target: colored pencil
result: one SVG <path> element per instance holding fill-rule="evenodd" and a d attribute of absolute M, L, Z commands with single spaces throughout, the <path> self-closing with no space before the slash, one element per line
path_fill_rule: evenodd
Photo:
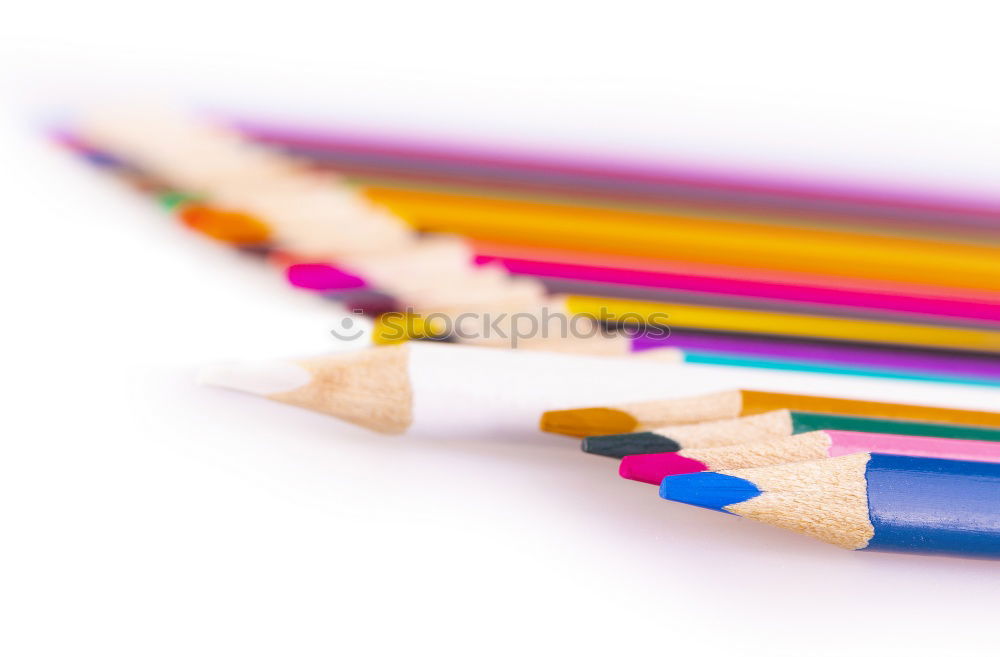
<path fill-rule="evenodd" d="M 647 275 L 692 276 L 703 278 L 743 281 L 749 284 L 760 283 L 785 287 L 803 286 L 823 291 L 816 294 L 821 298 L 858 293 L 895 296 L 914 297 L 926 302 L 932 302 L 937 299 L 952 299 L 992 305 L 998 303 L 995 291 L 943 285 L 939 283 L 917 283 L 860 277 L 850 269 L 834 274 L 821 274 L 798 272 L 785 272 L 764 266 L 760 267 L 737 266 L 719 263 L 698 263 L 674 259 L 671 254 L 660 254 L 655 257 L 647 257 L 508 243 L 471 239 L 472 248 L 479 258 L 551 263 L 557 265 L 580 266 L 593 269 L 623 270 L 637 273 L 641 278 Z"/>
<path fill-rule="evenodd" d="M 504 199 L 483 199 L 465 195 L 379 188 L 366 188 L 367 198 L 388 208 L 420 230 L 458 233 L 476 239 L 654 257 L 665 254 L 682 261 L 715 263 L 824 274 L 841 274 L 847 270 L 860 277 L 993 290 L 1000 290 L 1000 247 L 860 234 L 786 226 L 770 226 L 638 212 L 612 211 L 583 206 L 561 206 Z"/>
<path fill-rule="evenodd" d="M 657 485 L 667 476 L 699 472 L 756 467 L 818 459 L 862 452 L 1000 463 L 1000 442 L 996 442 L 843 431 L 816 431 L 783 438 L 748 442 L 743 444 L 697 449 L 686 448 L 673 452 L 626 455 L 620 463 L 619 474 L 625 478 Z"/>
<path fill-rule="evenodd" d="M 895 310 L 889 300 L 881 308 L 872 302 L 868 307 L 839 304 L 828 305 L 744 293 L 736 294 L 642 285 L 636 286 L 601 282 L 601 274 L 585 278 L 538 276 L 545 268 L 509 268 L 507 262 L 493 258 L 475 257 L 475 264 L 520 276 L 530 276 L 541 283 L 550 295 L 591 297 L 598 296 L 642 302 L 649 301 L 668 303 L 708 305 L 750 310 L 820 314 L 840 317 L 962 326 L 985 329 L 1000 330 L 1000 304 L 958 302 L 964 317 L 947 309 L 940 313 L 929 312 L 934 306 L 927 306 L 925 314 Z M 367 274 L 364 261 L 349 264 L 342 261 L 336 264 L 306 261 L 290 263 L 286 275 L 291 285 L 320 292 L 336 291 L 345 287 L 379 286 L 380 276 Z M 433 266 L 423 271 L 413 269 L 425 280 L 437 272 Z M 735 289 L 747 288 L 743 281 L 731 281 Z M 876 295 L 881 303 L 883 297 L 892 300 L 898 298 L 891 295 Z M 592 268 L 600 273 L 610 271 L 602 268 Z M 438 272 L 442 281 L 448 272 Z"/>
<path fill-rule="evenodd" d="M 958 217 L 946 222 L 915 214 L 907 216 L 904 211 L 875 212 L 866 217 L 864 211 L 853 213 L 839 213 L 816 204 L 809 208 L 794 209 L 776 204 L 741 203 L 735 200 L 715 197 L 663 199 L 630 197 L 594 189 L 574 190 L 557 188 L 541 183 L 470 180 L 460 174 L 441 176 L 434 173 L 390 170 L 379 164 L 338 169 L 332 163 L 307 156 L 319 169 L 335 171 L 359 189 L 406 190 L 457 195 L 487 199 L 496 199 L 564 206 L 591 207 L 613 212 L 639 212 L 659 215 L 680 216 L 711 221 L 722 220 L 769 226 L 792 226 L 822 230 L 847 231 L 877 236 L 927 239 L 969 244 L 1000 244 L 1000 234 L 994 221 L 962 221 Z"/>
<path fill-rule="evenodd" d="M 818 413 L 783 409 L 734 419 L 667 426 L 634 433 L 590 436 L 583 439 L 581 446 L 584 452 L 621 459 L 629 455 L 670 452 L 685 449 L 701 449 L 779 439 L 797 434 L 828 430 L 901 435 L 909 435 L 979 441 L 1000 441 L 1000 429 L 949 423 L 914 421 L 871 417 Z"/>
<path fill-rule="evenodd" d="M 680 348 L 693 355 L 735 354 L 797 364 L 824 364 L 832 367 L 837 366 L 865 368 L 875 372 L 883 371 L 893 373 L 933 373 L 952 376 L 958 379 L 992 381 L 1000 379 L 1000 356 L 981 353 L 907 348 L 850 342 L 799 340 L 747 334 L 717 333 L 672 329 L 669 336 L 662 337 L 639 331 L 633 340 L 631 347 L 635 352 L 666 347 Z"/>
<path fill-rule="evenodd" d="M 256 363 L 225 363 L 202 371 L 201 382 L 247 392 L 326 414 L 383 433 L 408 433 L 440 438 L 469 436 L 505 438 L 538 437 L 537 417 L 551 400 L 598 399 L 609 393 L 623 399 L 646 386 L 655 385 L 665 389 L 681 389 L 671 375 L 676 366 L 658 361 L 484 348 L 433 343 L 411 343 L 406 345 L 377 347 L 297 360 Z M 604 377 L 611 372 L 629 379 L 610 386 Z M 706 377 L 699 387 L 709 387 Z"/>
<path fill-rule="evenodd" d="M 996 464 L 862 452 L 833 458 L 745 469 L 666 476 L 659 489 L 663 498 L 749 518 L 806 535 L 845 548 L 1000 558 L 1000 466 Z"/>
<path fill-rule="evenodd" d="M 374 174 L 392 172 L 414 179 L 457 181 L 499 188 L 554 190 L 577 197 L 586 196 L 668 203 L 683 201 L 719 208 L 759 209 L 773 216 L 791 213 L 839 222 L 855 217 L 868 224 L 900 218 L 907 227 L 920 223 L 939 230 L 942 226 L 975 225 L 994 231 L 1000 210 L 996 203 L 976 203 L 966 199 L 920 198 L 912 191 L 904 193 L 854 189 L 737 174 L 609 161 L 582 161 L 530 153 L 510 153 L 415 142 L 411 139 L 390 139 L 325 131 L 307 131 L 237 120 L 235 126 L 251 138 L 321 162 L 328 162 L 340 170 Z"/>
<path fill-rule="evenodd" d="M 720 299 L 720 305 L 731 305 L 740 300 L 767 300 L 820 309 L 854 309 L 876 314 L 892 312 L 918 320 L 937 317 L 1000 322 L 1000 300 L 967 300 L 938 294 L 892 293 L 754 280 L 748 280 L 744 275 L 729 277 L 677 271 L 653 271 L 615 266 L 518 258 L 486 253 L 475 256 L 478 263 L 498 263 L 514 274 L 535 276 L 547 281 L 579 281 L 605 283 L 621 286 L 622 292 L 613 296 L 649 298 L 636 295 L 647 289 L 715 295 Z"/>
<path fill-rule="evenodd" d="M 650 302 L 609 298 L 571 295 L 566 297 L 566 306 L 570 313 L 597 317 L 630 318 L 632 323 L 658 323 L 684 329 L 777 335 L 798 338 L 855 341 L 926 348 L 950 349 L 1000 353 L 1000 330 L 887 321 L 870 319 L 826 316 L 797 313 Z"/>
<path fill-rule="evenodd" d="M 684 424 L 736 418 L 772 410 L 792 409 L 825 413 L 833 413 L 996 427 L 1000 427 L 1000 412 L 995 412 L 850 399 L 747 390 L 733 390 L 708 395 L 675 399 L 665 399 L 607 406 L 548 411 L 541 417 L 541 428 L 546 431 L 576 436 L 617 434 L 647 430 L 672 424 Z"/>
<path fill-rule="evenodd" d="M 972 385 L 996 386 L 1000 380 L 999 360 L 995 355 L 974 353 L 890 348 L 886 346 L 831 342 L 778 340 L 764 336 L 672 332 L 667 339 L 639 332 L 632 340 L 630 346 L 632 352 L 643 353 L 649 344 L 656 349 L 673 347 L 684 352 L 684 362 L 693 364 L 726 365 L 769 369 L 957 383 Z"/>
<path fill-rule="evenodd" d="M 396 258 L 380 258 L 384 262 L 358 263 L 354 271 L 309 263 L 299 263 L 287 268 L 286 276 L 299 287 L 308 282 L 313 290 L 322 283 L 327 297 L 335 300 L 362 290 L 379 292 L 394 310 L 420 312 L 460 308 L 466 310 L 477 308 L 529 307 L 544 305 L 545 288 L 534 279 L 509 277 L 504 271 L 493 268 L 477 268 L 470 264 L 440 262 L 434 267 L 423 267 L 421 254 L 434 258 L 441 249 L 432 248 L 426 255 L 420 253 L 422 247 L 418 245 Z M 361 271 L 370 271 L 380 265 L 386 265 L 374 277 L 381 280 L 379 285 L 372 285 L 359 275 Z M 332 286 L 334 277 L 338 286 Z"/>

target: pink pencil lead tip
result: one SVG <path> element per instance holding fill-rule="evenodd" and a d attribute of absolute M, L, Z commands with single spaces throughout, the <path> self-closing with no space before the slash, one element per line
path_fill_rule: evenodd
<path fill-rule="evenodd" d="M 687 474 L 705 471 L 709 468 L 700 461 L 688 458 L 673 452 L 668 453 L 642 454 L 628 455 L 623 458 L 620 465 L 619 474 L 624 478 L 655 485 L 659 485 L 664 477 L 680 474 Z"/>

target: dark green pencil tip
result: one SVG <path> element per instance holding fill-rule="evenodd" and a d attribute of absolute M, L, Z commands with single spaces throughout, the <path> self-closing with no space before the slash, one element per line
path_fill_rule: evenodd
<path fill-rule="evenodd" d="M 638 432 L 634 433 L 614 434 L 585 437 L 582 441 L 581 446 L 584 452 L 616 458 L 621 458 L 627 455 L 638 454 L 673 452 L 678 451 L 681 447 L 676 441 L 661 435 L 651 432 Z"/>

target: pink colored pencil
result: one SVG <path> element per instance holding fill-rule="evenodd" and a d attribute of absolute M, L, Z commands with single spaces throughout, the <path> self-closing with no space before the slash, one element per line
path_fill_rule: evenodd
<path fill-rule="evenodd" d="M 673 475 L 770 465 L 839 456 L 861 452 L 870 452 L 919 457 L 1000 463 L 1000 442 L 830 430 L 823 430 L 774 439 L 752 439 L 734 444 L 696 448 L 686 447 L 675 452 L 627 455 L 622 459 L 619 472 L 623 478 L 659 485 L 664 478 Z"/>

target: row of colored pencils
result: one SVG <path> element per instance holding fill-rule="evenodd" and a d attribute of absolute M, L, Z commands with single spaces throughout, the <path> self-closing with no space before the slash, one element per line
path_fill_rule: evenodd
<path fill-rule="evenodd" d="M 243 133 L 184 117 L 133 113 L 85 121 L 63 140 L 108 169 L 161 194 L 187 224 L 217 239 L 266 251 L 271 262 L 285 270 L 289 282 L 376 317 L 390 310 L 418 313 L 407 325 L 407 337 L 456 338 L 420 321 L 420 315 L 514 309 L 535 313 L 542 307 L 610 322 L 625 316 L 632 327 L 665 322 L 670 333 L 638 333 L 634 338 L 524 341 L 526 345 L 604 353 L 623 353 L 668 348 L 688 362 L 997 385 L 1000 371 L 1000 210 L 983 204 L 892 198 L 600 165 L 584 165 L 289 132 L 238 123 Z M 468 239 L 425 237 L 427 232 L 458 233 Z M 388 341 L 389 332 L 376 330 L 375 339 Z"/>
<path fill-rule="evenodd" d="M 375 342 L 394 342 L 389 316 L 407 315 L 402 338 L 447 338 L 465 345 L 383 346 L 338 355 L 246 367 L 235 363 L 205 370 L 203 381 L 323 412 L 378 431 L 448 433 L 447 419 L 463 408 L 477 409 L 482 425 L 459 421 L 463 433 L 509 436 L 540 415 L 542 430 L 582 437 L 583 451 L 619 458 L 622 477 L 658 485 L 661 497 L 756 519 L 849 548 L 1000 556 L 1000 412 L 743 390 L 634 403 L 628 397 L 671 377 L 671 389 L 696 387 L 695 376 L 668 377 L 662 359 L 602 358 L 648 351 L 686 362 L 856 374 L 996 385 L 1000 380 L 1000 212 L 989 205 L 860 194 L 602 165 L 586 165 L 298 135 L 244 125 L 236 129 L 170 113 L 142 111 L 94 115 L 60 136 L 62 143 L 157 199 L 196 231 L 266 257 L 293 284 L 376 318 Z M 624 321 L 646 331 L 524 337 L 522 346 L 574 355 L 476 348 L 513 345 L 449 323 L 446 329 L 421 317 L 475 318 L 501 312 L 587 318 L 610 329 Z M 582 406 L 607 395 L 611 379 L 620 398 L 605 406 Z"/>
<path fill-rule="evenodd" d="M 667 399 L 605 407 L 578 408 L 547 412 L 542 419 L 542 429 L 583 437 L 583 451 L 621 459 L 619 472 L 622 477 L 657 486 L 662 498 L 748 518 L 807 535 L 848 549 L 928 553 L 1000 558 L 1000 413 L 740 390 L 687 399 Z"/>
<path fill-rule="evenodd" d="M 247 136 L 345 174 L 363 191 L 422 230 L 457 232 L 472 238 L 479 263 L 499 263 L 509 272 L 537 277 L 550 292 L 567 295 L 570 312 L 596 313 L 601 309 L 668 315 L 671 337 L 655 343 L 683 348 L 691 361 L 868 374 L 995 384 L 1000 320 L 1000 206 L 953 199 L 929 199 L 750 180 L 604 162 L 576 162 L 345 136 L 238 123 Z"/>

